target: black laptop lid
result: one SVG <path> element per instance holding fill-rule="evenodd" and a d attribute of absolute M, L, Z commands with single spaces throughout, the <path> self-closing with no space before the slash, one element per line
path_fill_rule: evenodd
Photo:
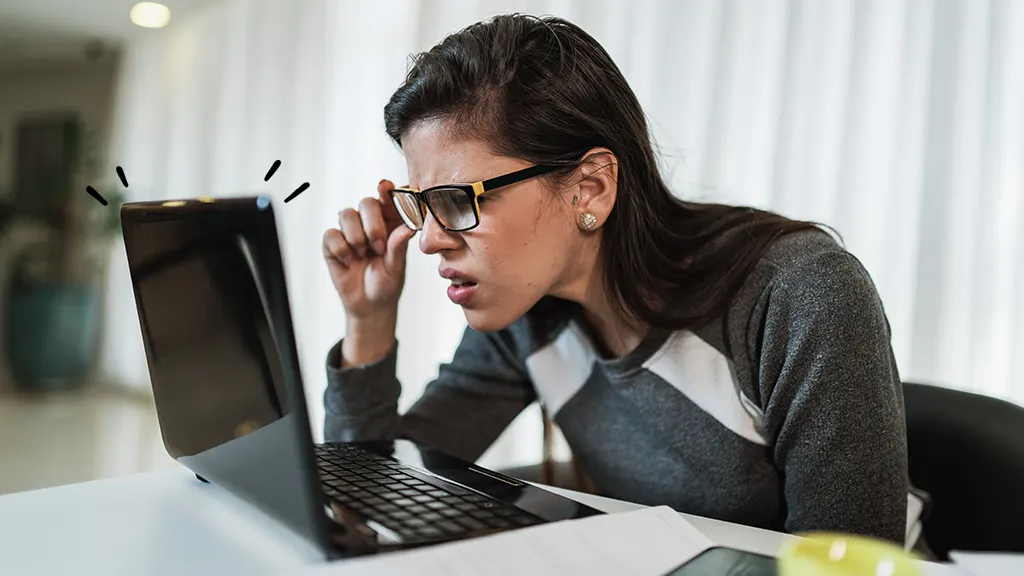
<path fill-rule="evenodd" d="M 309 424 L 299 373 L 273 211 L 267 197 L 124 204 L 122 211 L 122 227 L 163 442 L 171 456 L 210 482 L 222 486 L 275 517 L 322 547 L 326 545 L 326 519 L 315 473 Z"/>

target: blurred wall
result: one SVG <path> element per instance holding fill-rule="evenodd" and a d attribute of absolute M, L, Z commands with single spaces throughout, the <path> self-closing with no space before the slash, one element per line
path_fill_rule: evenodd
<path fill-rule="evenodd" d="M 116 73 L 116 64 L 112 62 L 92 63 L 83 62 L 49 63 L 10 65 L 0 68 L 0 190 L 9 190 L 14 178 L 15 129 L 18 118 L 22 115 L 66 110 L 78 112 L 89 127 L 99 129 L 104 134 L 108 134 L 113 110 L 113 101 Z"/>

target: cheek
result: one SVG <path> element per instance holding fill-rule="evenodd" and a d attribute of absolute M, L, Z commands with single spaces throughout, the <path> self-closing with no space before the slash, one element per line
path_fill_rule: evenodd
<path fill-rule="evenodd" d="M 530 292 L 547 289 L 555 280 L 561 272 L 566 255 L 561 238 L 553 236 L 549 228 L 547 235 L 529 223 L 510 230 L 501 230 L 502 234 L 489 235 L 485 238 L 481 238 L 472 249 L 478 259 L 485 264 L 489 276 L 496 281 L 496 288 L 504 292 L 523 291 Z"/>

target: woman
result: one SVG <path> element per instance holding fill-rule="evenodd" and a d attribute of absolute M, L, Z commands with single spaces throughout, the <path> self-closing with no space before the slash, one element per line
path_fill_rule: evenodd
<path fill-rule="evenodd" d="M 466 28 L 420 56 L 385 108 L 386 129 L 407 158 L 409 188 L 381 181 L 377 195 L 340 214 L 339 226 L 323 236 L 324 257 L 347 314 L 347 335 L 328 353 L 326 439 L 333 442 L 407 437 L 475 461 L 525 406 L 538 399 L 562 430 L 578 462 L 603 495 L 771 529 L 848 531 L 904 543 L 909 489 L 902 395 L 886 317 L 872 282 L 859 262 L 816 226 L 754 209 L 686 202 L 675 198 L 659 175 L 643 111 L 626 81 L 601 45 L 579 28 L 560 19 L 505 15 Z M 404 284 L 406 246 L 417 230 L 420 250 L 439 256 L 439 274 L 452 282 L 447 295 L 464 309 L 469 326 L 454 356 L 409 412 L 397 414 L 400 385 L 395 376 L 397 303 Z"/>

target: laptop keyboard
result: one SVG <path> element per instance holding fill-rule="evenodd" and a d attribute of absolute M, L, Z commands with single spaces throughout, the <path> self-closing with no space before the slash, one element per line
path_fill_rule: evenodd
<path fill-rule="evenodd" d="M 521 527 L 542 523 L 540 519 L 512 506 L 445 482 L 394 460 L 382 457 L 354 446 L 340 445 L 317 445 L 316 454 L 323 491 L 333 500 L 397 533 L 407 540 L 416 540 L 460 537 L 476 531 Z"/>

